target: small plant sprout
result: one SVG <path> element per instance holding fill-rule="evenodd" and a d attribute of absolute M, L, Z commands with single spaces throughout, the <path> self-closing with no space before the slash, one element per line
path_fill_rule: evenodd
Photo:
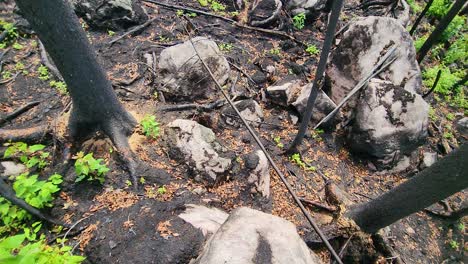
<path fill-rule="evenodd" d="M 4 70 L 6 71 L 3 71 L 2 75 L 2 79 L 6 80 L 7 79 L 8 79 L 12 77 L 12 73 L 10 71 Z"/>
<path fill-rule="evenodd" d="M 279 48 L 272 48 L 269 52 L 270 54 L 275 55 L 280 55 L 281 51 Z"/>
<path fill-rule="evenodd" d="M 273 138 L 274 141 L 279 148 L 283 148 L 284 146 L 282 142 L 281 144 L 281 137 L 277 136 Z"/>
<path fill-rule="evenodd" d="M 465 226 L 464 223 L 460 222 L 460 224 L 459 222 L 457 226 L 458 230 L 463 231 L 465 230 Z"/>
<path fill-rule="evenodd" d="M 221 43 L 219 44 L 219 48 L 221 51 L 225 51 L 228 52 L 232 50 L 233 46 L 232 44 L 228 43 Z"/>
<path fill-rule="evenodd" d="M 448 113 L 446 116 L 447 120 L 451 121 L 455 119 L 455 115 L 452 113 Z"/>
<path fill-rule="evenodd" d="M 177 17 L 178 15 L 179 17 L 184 15 L 184 11 L 182 10 L 177 10 L 176 13 Z"/>
<path fill-rule="evenodd" d="M 17 42 L 15 42 L 12 46 L 14 49 L 19 50 L 23 49 L 25 47 Z"/>
<path fill-rule="evenodd" d="M 459 249 L 459 243 L 457 241 L 453 240 L 452 239 L 449 243 L 449 245 L 452 249 L 457 250 Z"/>
<path fill-rule="evenodd" d="M 145 184 L 146 182 L 145 178 L 144 177 L 140 177 L 139 181 L 141 184 Z"/>
<path fill-rule="evenodd" d="M 429 113 L 428 111 L 429 118 L 433 121 L 437 121 L 438 118 L 436 114 L 435 110 L 431 105 L 429 108 Z"/>
<path fill-rule="evenodd" d="M 116 32 L 112 31 L 113 30 L 108 30 L 107 32 L 109 37 L 110 36 L 111 37 L 115 35 Z"/>
<path fill-rule="evenodd" d="M 49 85 L 54 88 L 56 88 L 58 92 L 62 95 L 64 95 L 68 94 L 67 87 L 65 83 L 61 81 L 55 81 L 53 80 L 49 82 Z"/>
<path fill-rule="evenodd" d="M 126 180 L 125 184 L 128 186 L 126 187 L 128 187 L 132 186 L 132 182 L 130 180 Z"/>
<path fill-rule="evenodd" d="M 320 51 L 315 45 L 311 44 L 309 45 L 308 45 L 305 51 L 311 55 L 316 55 L 320 53 Z"/>
<path fill-rule="evenodd" d="M 155 139 L 159 136 L 160 130 L 159 124 L 156 120 L 156 117 L 153 115 L 146 115 L 141 121 L 140 123 L 143 133 L 148 137 Z"/>
<path fill-rule="evenodd" d="M 300 154 L 296 153 L 290 157 L 291 162 L 296 163 L 298 166 L 307 171 L 315 171 L 316 169 L 316 167 L 314 166 L 310 166 L 306 165 L 304 161 L 301 158 Z"/>
<path fill-rule="evenodd" d="M 49 71 L 47 67 L 43 65 L 41 65 L 38 67 L 39 79 L 40 79 L 44 81 L 46 81 L 50 79 L 50 76 Z"/>
<path fill-rule="evenodd" d="M 83 152 L 79 152 L 76 156 L 72 157 L 76 160 L 75 163 L 75 171 L 77 175 L 75 182 L 80 182 L 86 179 L 89 181 L 97 180 L 99 183 L 103 184 L 105 180 L 104 175 L 110 170 L 106 165 L 102 163 L 104 159 L 96 159 L 93 157 L 93 153 L 89 153 L 85 155 Z"/>
<path fill-rule="evenodd" d="M 300 13 L 296 15 L 292 18 L 293 20 L 293 25 L 296 29 L 300 30 L 304 28 L 305 24 L 305 21 L 306 17 L 305 13 Z"/>
<path fill-rule="evenodd" d="M 165 186 L 162 186 L 158 188 L 157 191 L 160 195 L 162 195 L 166 193 L 167 189 L 166 190 Z"/>

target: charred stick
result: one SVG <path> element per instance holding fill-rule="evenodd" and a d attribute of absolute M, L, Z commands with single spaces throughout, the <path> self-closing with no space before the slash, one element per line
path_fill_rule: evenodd
<path fill-rule="evenodd" d="M 109 45 L 111 45 L 125 37 L 138 31 L 146 27 L 156 20 L 157 17 L 150 19 L 145 22 L 145 23 L 134 27 L 129 30 L 123 34 L 119 36 L 108 42 Z"/>
<path fill-rule="evenodd" d="M 12 121 L 12 120 L 31 109 L 36 106 L 41 102 L 38 101 L 33 101 L 17 109 L 11 113 L 6 116 L 2 118 L 0 118 L 0 125 L 1 127 L 4 123 Z"/>

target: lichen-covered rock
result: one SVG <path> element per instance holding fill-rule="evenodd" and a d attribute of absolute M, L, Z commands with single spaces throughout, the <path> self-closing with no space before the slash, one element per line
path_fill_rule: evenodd
<path fill-rule="evenodd" d="M 405 155 L 409 154 L 424 142 L 427 135 L 428 113 L 429 109 L 428 105 L 419 94 L 408 91 L 401 86 L 397 86 L 389 81 L 384 81 L 377 79 L 371 79 L 366 89 L 362 92 L 355 110 L 356 114 L 351 131 L 349 135 L 349 142 L 350 146 L 353 151 L 363 153 L 376 160 L 376 165 L 380 168 L 392 168 Z"/>
<path fill-rule="evenodd" d="M 264 198 L 269 198 L 270 192 L 270 182 L 269 165 L 268 160 L 265 154 L 260 150 L 258 150 L 252 153 L 251 153 L 246 156 L 245 161 L 246 166 L 250 171 L 248 178 L 248 183 L 253 185 L 252 192 L 256 193 L 260 193 Z"/>
<path fill-rule="evenodd" d="M 210 239 L 205 245 L 203 250 L 193 264 L 217 264 L 221 263 L 226 264 L 282 263 L 295 264 L 316 264 L 321 262 L 315 254 L 311 252 L 298 234 L 294 225 L 288 221 L 278 217 L 245 207 L 233 210 L 226 221 Z"/>
<path fill-rule="evenodd" d="M 177 101 L 187 100 L 191 101 L 199 99 L 207 98 L 210 92 L 215 90 L 215 84 L 209 76 L 205 68 L 199 59 L 190 41 L 189 41 L 164 49 L 161 53 L 158 66 L 161 75 L 160 82 L 160 89 L 168 100 Z M 203 59 L 212 72 L 217 81 L 222 85 L 228 80 L 230 70 L 228 62 L 219 49 L 215 42 L 204 37 L 194 37 L 192 41 L 201 58 Z"/>
<path fill-rule="evenodd" d="M 324 9 L 326 4 L 327 0 L 289 0 L 287 4 L 287 8 L 291 11 L 293 15 L 296 15 L 300 13 L 311 14 L 317 13 L 318 12 Z"/>
<path fill-rule="evenodd" d="M 259 104 L 255 100 L 251 99 L 245 99 L 247 100 L 238 101 L 234 103 L 238 109 L 242 117 L 248 121 L 253 121 L 249 124 L 253 126 L 258 126 L 260 121 L 262 121 L 264 116 L 263 111 Z M 226 106 L 222 112 L 223 119 L 226 124 L 237 127 L 240 127 L 242 123 L 238 117 L 235 111 L 230 106 Z"/>
<path fill-rule="evenodd" d="M 144 23 L 148 18 L 145 12 L 142 8 L 139 0 L 72 0 L 71 2 L 74 7 L 76 14 L 81 17 L 92 27 L 103 30 L 110 30 L 108 29 L 117 30 L 126 29 L 132 26 Z"/>
<path fill-rule="evenodd" d="M 232 160 L 225 157 L 226 150 L 219 144 L 212 130 L 199 124 L 194 121 L 181 119 L 177 119 L 167 125 L 166 136 L 166 140 L 170 149 L 169 153 L 172 157 L 189 165 L 189 169 L 193 172 L 195 180 L 204 181 L 208 184 L 212 185 L 225 178 L 232 166 Z"/>
<path fill-rule="evenodd" d="M 407 91 L 413 93 L 420 93 L 422 85 L 420 68 L 416 60 L 416 53 L 411 36 L 399 22 L 392 18 L 369 16 L 371 17 L 360 18 L 350 24 L 349 28 L 344 33 L 339 45 L 333 52 L 331 56 L 331 61 L 327 67 L 326 75 L 327 85 L 330 90 L 330 98 L 337 104 L 353 89 L 355 85 L 368 75 L 390 45 L 394 44 L 397 48 L 395 52 L 396 56 L 396 60 L 383 72 L 378 76 L 382 79 L 389 81 L 395 86 L 402 87 Z M 352 107 L 356 104 L 357 94 L 347 104 Z"/>

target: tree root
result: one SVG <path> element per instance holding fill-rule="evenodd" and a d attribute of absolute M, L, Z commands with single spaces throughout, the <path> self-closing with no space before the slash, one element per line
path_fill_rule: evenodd
<path fill-rule="evenodd" d="M 17 117 L 31 109 L 36 106 L 41 102 L 38 101 L 33 101 L 15 110 L 6 116 L 2 118 L 0 118 L 0 125 L 1 127 L 4 123 L 9 122 L 13 120 Z"/>
<path fill-rule="evenodd" d="M 11 141 L 34 142 L 40 141 L 45 138 L 46 134 L 51 132 L 50 125 L 39 125 L 33 127 L 18 129 L 0 129 L 0 143 Z"/>

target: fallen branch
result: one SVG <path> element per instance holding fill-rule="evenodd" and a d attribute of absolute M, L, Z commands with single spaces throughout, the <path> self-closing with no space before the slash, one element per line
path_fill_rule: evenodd
<path fill-rule="evenodd" d="M 287 127 L 280 125 L 272 123 L 265 122 L 252 120 L 246 119 L 245 120 L 249 122 L 258 123 L 264 125 L 274 126 L 280 128 L 287 129 Z M 240 117 L 236 115 L 226 114 L 221 114 L 221 115 L 231 117 L 240 119 L 238 118 Z"/>
<path fill-rule="evenodd" d="M 119 36 L 108 42 L 109 45 L 111 45 L 125 37 L 138 31 L 146 27 L 156 20 L 157 16 L 153 18 L 148 20 L 144 23 L 140 25 L 134 27 L 129 30 L 123 34 Z"/>
<path fill-rule="evenodd" d="M 392 57 L 396 49 L 396 46 L 393 46 L 378 62 L 377 64 L 366 77 L 359 82 L 348 94 L 336 107 L 333 111 L 332 111 L 319 122 L 313 129 L 316 129 L 323 123 L 329 120 L 333 116 L 334 116 L 339 109 L 357 92 L 362 88 L 366 86 L 369 80 L 377 75 L 385 69 L 391 64 L 395 61 L 396 57 Z"/>
<path fill-rule="evenodd" d="M 210 111 L 223 106 L 226 104 L 226 100 L 216 100 L 216 101 L 206 104 L 200 105 L 202 104 L 197 104 L 193 103 L 189 104 L 183 104 L 179 105 L 167 106 L 160 108 L 159 110 L 168 112 L 171 111 L 176 111 L 191 110 L 193 109 L 205 111 Z"/>
<path fill-rule="evenodd" d="M 186 7 L 182 6 L 162 3 L 155 0 L 144 0 L 142 1 L 155 4 L 169 9 L 176 10 L 183 10 L 188 12 L 192 12 L 198 14 L 217 18 L 229 23 L 237 27 L 251 30 L 278 36 L 289 39 L 305 47 L 308 45 L 287 34 L 283 32 L 279 31 L 266 29 L 255 27 L 240 24 L 234 20 L 229 18 L 207 12 L 200 10 Z"/>
<path fill-rule="evenodd" d="M 37 101 L 33 101 L 15 110 L 11 113 L 2 118 L 0 118 L 0 125 L 1 127 L 4 123 L 12 121 L 12 120 L 31 109 L 36 106 L 41 102 Z"/>
<path fill-rule="evenodd" d="M 38 43 L 39 41 L 40 56 L 42 64 L 48 68 L 55 77 L 61 81 L 63 81 L 63 78 L 58 70 L 53 63 L 51 63 L 48 57 L 48 55 L 41 41 L 39 39 Z"/>
<path fill-rule="evenodd" d="M 337 211 L 337 208 L 333 206 L 328 206 L 328 205 L 317 202 L 310 200 L 308 200 L 304 198 L 300 198 L 301 201 L 308 205 L 313 206 L 318 208 L 332 213 Z"/>
<path fill-rule="evenodd" d="M 199 53 L 191 38 L 190 34 L 187 30 L 187 34 L 189 34 L 189 39 L 195 52 L 206 70 L 211 78 L 215 83 L 217 88 L 222 94 L 233 109 L 239 117 L 244 125 L 247 129 L 265 155 L 271 165 L 295 201 L 298 205 L 304 215 L 330 252 L 332 256 L 339 264 L 343 263 L 325 236 L 310 215 L 286 179 L 284 175 L 278 167 L 264 146 L 254 130 L 250 126 L 247 121 L 242 116 L 240 112 L 233 102 L 229 97 L 217 80 L 214 76 L 211 70 L 206 63 Z"/>

